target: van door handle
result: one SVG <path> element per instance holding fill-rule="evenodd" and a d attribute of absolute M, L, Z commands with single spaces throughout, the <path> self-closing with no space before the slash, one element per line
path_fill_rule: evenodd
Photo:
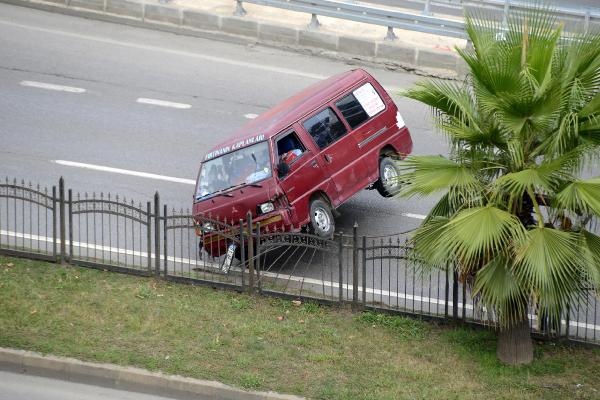
<path fill-rule="evenodd" d="M 330 163 L 333 161 L 333 156 L 332 156 L 328 154 L 324 154 L 324 157 L 327 162 Z"/>

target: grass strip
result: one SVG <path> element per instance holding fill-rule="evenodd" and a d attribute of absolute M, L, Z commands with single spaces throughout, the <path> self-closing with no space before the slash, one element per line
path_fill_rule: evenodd
<path fill-rule="evenodd" d="M 0 346 L 78 358 L 82 360 L 133 366 L 196 378 L 215 380 L 247 389 L 275 391 L 300 395 L 315 399 L 477 399 L 484 397 L 498 399 L 600 399 L 600 349 L 536 343 L 534 363 L 523 367 L 507 367 L 496 361 L 494 332 L 442 326 L 408 318 L 366 312 L 354 314 L 346 310 L 323 307 L 316 304 L 269 298 L 88 269 L 4 257 L 0 257 Z"/>

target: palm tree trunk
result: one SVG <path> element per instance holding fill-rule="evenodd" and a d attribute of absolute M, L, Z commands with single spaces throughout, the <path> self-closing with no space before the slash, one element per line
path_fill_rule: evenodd
<path fill-rule="evenodd" d="M 506 364 L 512 365 L 527 364 L 533 361 L 533 345 L 530 332 L 529 322 L 526 313 L 519 323 L 507 329 L 501 329 L 498 334 L 497 351 L 497 356 L 500 361 Z"/>

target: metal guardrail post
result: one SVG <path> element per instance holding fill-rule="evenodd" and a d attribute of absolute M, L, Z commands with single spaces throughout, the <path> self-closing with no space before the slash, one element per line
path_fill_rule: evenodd
<path fill-rule="evenodd" d="M 321 25 L 322 24 L 318 21 L 317 14 L 312 13 L 311 20 L 307 27 L 308 30 L 318 30 Z"/>
<path fill-rule="evenodd" d="M 357 233 L 358 225 L 357 221 L 353 226 L 353 245 L 352 254 L 353 258 L 352 283 L 353 292 L 352 293 L 352 305 L 353 309 L 356 309 L 358 305 L 358 278 L 359 280 L 358 273 L 358 235 Z"/>
<path fill-rule="evenodd" d="M 242 17 L 246 15 L 247 13 L 245 9 L 243 7 L 242 0 L 235 0 L 236 2 L 236 8 L 233 14 L 235 16 Z"/>
<path fill-rule="evenodd" d="M 66 256 L 66 226 L 65 203 L 64 180 L 62 176 L 59 180 L 59 221 L 60 227 L 59 231 L 60 239 L 60 264 L 66 264 L 67 257 Z"/>
<path fill-rule="evenodd" d="M 429 16 L 433 15 L 431 11 L 430 10 L 430 0 L 426 0 L 425 3 L 424 8 L 422 14 L 422 15 Z"/>
<path fill-rule="evenodd" d="M 160 274 L 160 221 L 160 199 L 158 191 L 156 191 L 154 197 L 154 241 L 155 263 L 155 275 L 157 278 Z"/>
<path fill-rule="evenodd" d="M 398 39 L 397 35 L 394 32 L 394 31 L 393 27 L 389 26 L 387 28 L 387 33 L 384 39 L 384 40 L 389 41 L 393 41 Z"/>
<path fill-rule="evenodd" d="M 510 0 L 505 0 L 505 2 L 503 12 L 503 17 L 502 26 L 506 28 L 508 24 L 507 17 L 510 7 Z"/>

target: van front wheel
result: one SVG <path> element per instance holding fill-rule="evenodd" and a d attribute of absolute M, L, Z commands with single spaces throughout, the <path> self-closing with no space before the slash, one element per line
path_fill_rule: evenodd
<path fill-rule="evenodd" d="M 335 230 L 335 225 L 333 216 L 329 204 L 325 201 L 321 199 L 314 199 L 310 205 L 310 223 L 314 233 L 318 236 L 325 238 L 331 238 Z"/>
<path fill-rule="evenodd" d="M 399 178 L 400 176 L 400 171 L 392 158 L 388 157 L 382 157 L 379 166 L 380 177 L 375 186 L 380 194 L 384 197 L 391 197 L 395 195 L 399 192 L 401 187 Z"/>

